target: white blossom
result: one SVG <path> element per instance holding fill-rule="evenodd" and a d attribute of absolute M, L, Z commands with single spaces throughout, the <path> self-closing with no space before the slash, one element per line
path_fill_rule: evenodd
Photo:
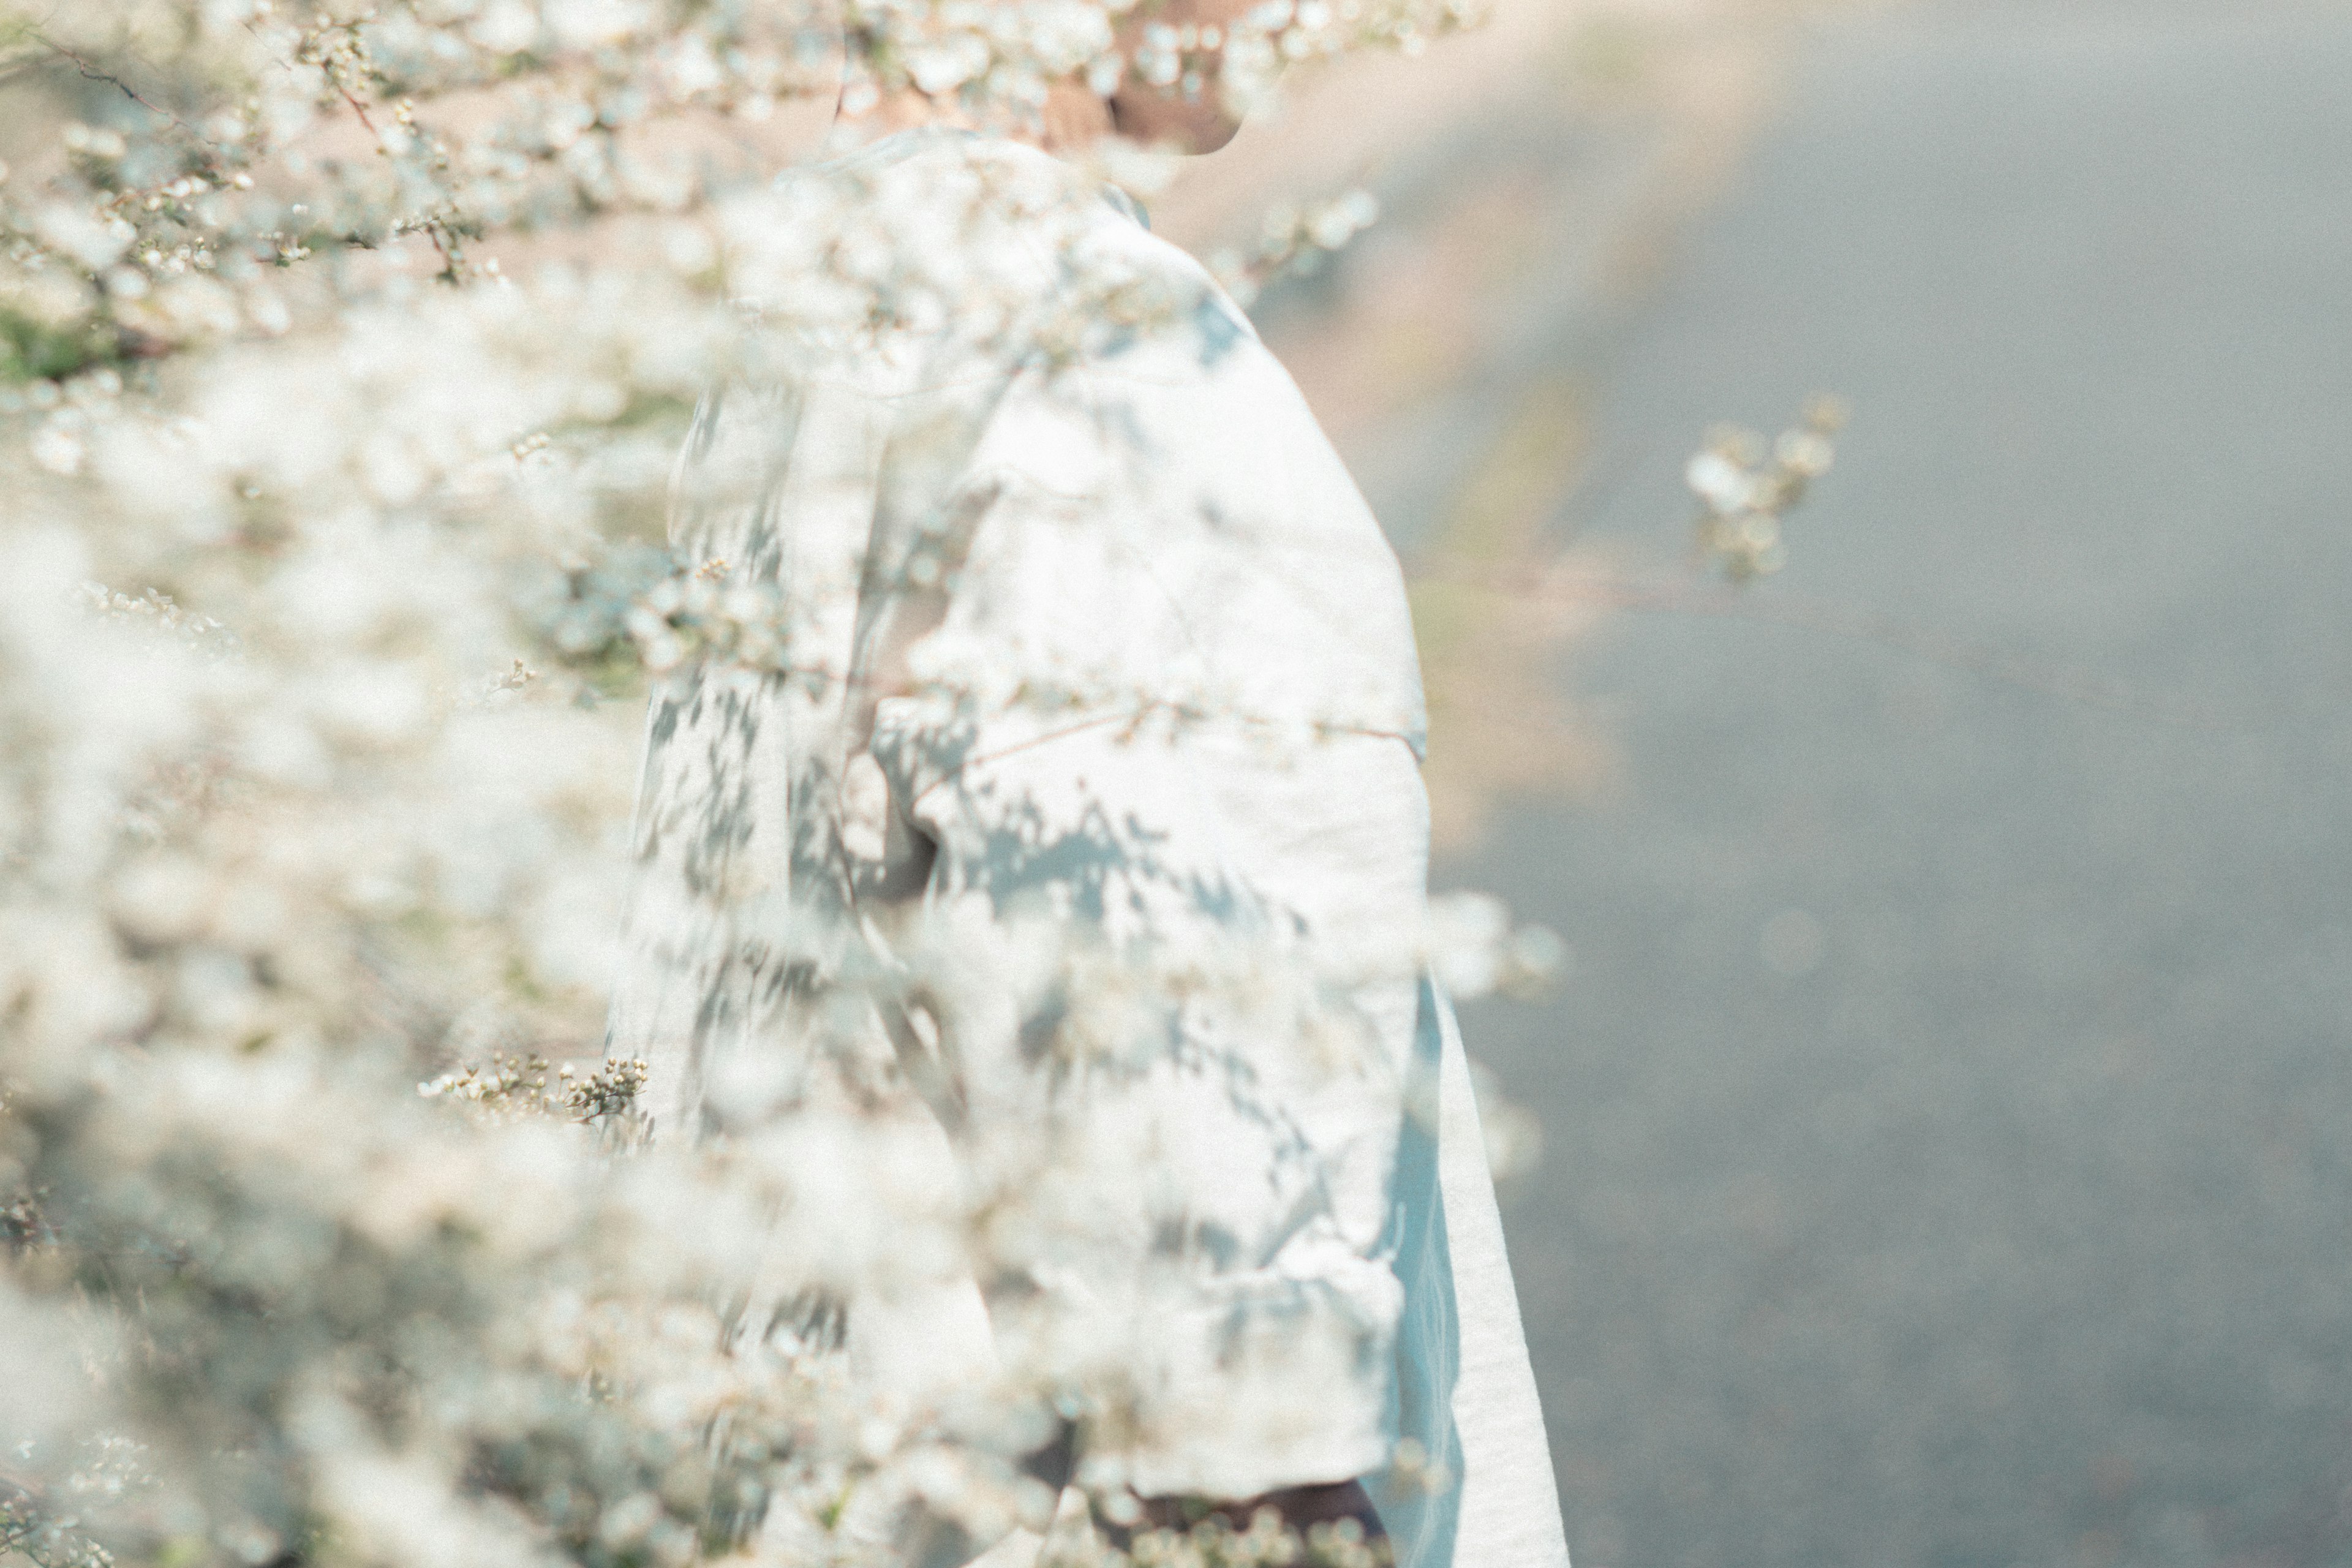
<path fill-rule="evenodd" d="M 740 150 L 782 100 L 831 89 L 829 24 L 751 0 L 0 0 L 20 126 L 0 185 L 0 1428 L 39 1488 L 0 1499 L 0 1543 L 49 1563 L 266 1564 L 285 1552 L 404 1565 L 680 1563 L 760 1540 L 807 1546 L 795 1561 L 883 1562 L 912 1502 L 983 1534 L 1045 1519 L 1013 1458 L 1037 1445 L 1051 1368 L 1010 1363 L 950 1397 L 919 1375 L 863 1383 L 830 1352 L 826 1304 L 849 1288 L 912 1298 L 1079 1206 L 1119 1149 L 1058 1150 L 978 1225 L 921 1125 L 845 1112 L 803 1136 L 644 1147 L 629 1064 L 588 1066 L 612 973 L 643 686 L 691 659 L 822 684 L 774 595 L 665 545 L 664 489 L 696 399 L 731 370 L 819 342 L 987 355 L 1021 342 L 1068 356 L 1187 305 L 1096 255 L 1048 310 L 996 268 L 987 230 L 1050 212 L 1056 193 L 1008 172 L 947 191 L 875 180 L 857 202 L 698 142 Z M 1264 95 L 1281 63 L 1374 41 L 1407 45 L 1467 19 L 1454 0 L 1262 5 L 1228 40 L 1148 33 L 1131 59 L 1097 0 L 852 0 L 862 78 L 961 98 L 1016 126 L 1054 80 L 1177 79 L 1222 47 L 1237 102 Z M 1127 700 L 1137 682 L 1114 657 L 1019 676 L 940 642 L 919 677 L 988 703 Z M 1135 703 L 1135 731 L 1241 716 L 1279 744 L 1311 745 L 1350 697 L 1202 689 Z M 1074 1037 L 1112 1052 L 1135 1027 L 1135 975 L 1090 955 L 1013 944 L 1002 956 L 1076 988 Z M 1544 969 L 1539 943 L 1459 914 L 1439 963 L 1472 983 Z M 1149 984 L 1215 985 L 1283 1016 L 1309 1007 L 1235 953 L 1176 953 Z M 1249 278 L 1342 243 L 1374 215 L 1360 195 L 1281 219 Z M 1153 154 L 1117 146 L 1097 162 L 1140 179 Z M 740 1080 L 713 1093 L 750 1104 L 778 1086 Z M 877 993 L 907 976 L 850 973 Z"/>

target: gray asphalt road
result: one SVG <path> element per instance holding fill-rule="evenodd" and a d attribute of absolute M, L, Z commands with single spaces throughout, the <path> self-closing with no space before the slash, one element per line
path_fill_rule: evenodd
<path fill-rule="evenodd" d="M 1497 889 L 1574 944 L 1574 979 L 1542 1010 L 1482 1005 L 1467 1021 L 1477 1048 L 1547 1125 L 1547 1163 L 1507 1211 L 1580 1568 L 2352 1563 L 2352 12 L 2342 6 L 2177 3 L 1923 5 L 1820 26 L 1781 116 L 1605 370 L 1602 446 L 1635 455 L 1589 530 L 1666 557 L 1684 539 L 1678 459 L 1710 421 L 1780 422 L 1817 388 L 1846 394 L 1858 409 L 1836 472 L 1793 523 L 1794 565 L 1752 599 L 1760 621 L 1622 617 L 1580 650 L 1565 678 L 1612 710 L 1629 768 L 1621 799 L 1527 807 L 1454 880 Z M 2041 691 L 1898 648 L 1773 619 L 1801 600 L 1872 612 L 2204 711 L 2188 725 Z"/>

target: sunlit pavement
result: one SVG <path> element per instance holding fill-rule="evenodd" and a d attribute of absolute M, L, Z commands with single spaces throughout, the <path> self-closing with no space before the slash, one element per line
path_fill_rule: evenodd
<path fill-rule="evenodd" d="M 1752 617 L 1618 616 L 1573 648 L 1561 679 L 1606 715 L 1622 758 L 1614 791 L 1512 807 L 1448 879 L 1496 889 L 1570 939 L 1575 973 L 1550 1005 L 1474 1008 L 1472 1044 L 1545 1123 L 1545 1159 L 1507 1213 L 1580 1568 L 2341 1563 L 2352 1560 L 2352 13 L 2342 5 L 2082 3 L 1923 5 L 1822 22 L 1802 37 L 1784 100 L 1727 194 L 1672 252 L 1665 280 L 1622 334 L 1555 339 L 1591 393 L 1589 486 L 1555 521 L 1622 554 L 1672 563 L 1685 541 L 1680 459 L 1714 420 L 1775 426 L 1821 389 L 1856 407 L 1836 471 L 1791 522 L 1792 565 L 1748 600 Z M 1822 613 L 1879 613 L 1940 641 L 1942 658 L 1821 628 Z"/>

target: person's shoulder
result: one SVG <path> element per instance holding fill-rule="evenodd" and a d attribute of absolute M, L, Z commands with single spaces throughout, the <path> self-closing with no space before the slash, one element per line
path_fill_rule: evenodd
<path fill-rule="evenodd" d="M 1076 174 L 1035 151 L 952 129 L 927 127 L 895 133 L 836 157 L 792 168 L 761 188 L 741 193 L 725 204 L 721 218 L 730 288 L 738 303 L 817 337 L 837 336 L 854 352 L 869 352 L 876 336 L 961 338 L 1012 319 L 1054 288 L 1053 246 L 1040 237 L 1075 229 L 1085 203 Z"/>
<path fill-rule="evenodd" d="M 1181 384 L 1196 384 L 1255 362 L 1262 371 L 1274 365 L 1245 316 L 1199 259 L 1152 231 L 1142 205 L 1099 174 L 1021 142 L 976 138 L 960 151 L 987 196 L 989 225 L 1027 262 L 1025 276 L 1037 290 L 1004 345 L 1024 363 Z"/>

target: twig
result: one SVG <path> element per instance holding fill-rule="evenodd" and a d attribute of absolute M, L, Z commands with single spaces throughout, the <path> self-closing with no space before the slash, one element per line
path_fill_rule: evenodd
<path fill-rule="evenodd" d="M 362 125 L 377 141 L 379 151 L 388 151 L 387 145 L 370 115 L 366 104 L 347 87 L 338 82 L 336 90 L 353 111 Z"/>
<path fill-rule="evenodd" d="M 112 86 L 133 103 L 162 119 L 209 148 L 212 142 L 203 133 L 173 112 L 141 94 L 120 77 L 97 68 L 75 51 L 36 29 L 28 35 L 56 55 L 68 61 L 84 79 Z"/>
<path fill-rule="evenodd" d="M 1678 614 L 1793 626 L 1890 647 L 2042 695 L 2173 726 L 2218 731 L 2245 729 L 2245 718 L 2148 694 L 2081 670 L 2038 663 L 1995 645 L 1917 626 L 1895 616 L 1771 593 L 1764 597 L 1738 588 L 1702 587 L 1676 581 L 1617 578 L 1595 574 L 1526 572 L 1510 574 L 1439 561 L 1417 569 L 1412 576 L 1520 598 L 1591 605 L 1631 612 Z"/>

